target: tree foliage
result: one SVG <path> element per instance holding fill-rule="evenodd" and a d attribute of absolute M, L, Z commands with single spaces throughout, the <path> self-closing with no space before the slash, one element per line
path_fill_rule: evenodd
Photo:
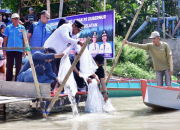
<path fill-rule="evenodd" d="M 116 14 L 116 35 L 121 35 L 119 36 L 125 37 L 126 34 L 129 28 L 138 8 L 143 0 L 107 0 L 106 5 L 106 10 L 115 10 Z M 141 10 L 132 30 L 130 34 L 130 36 L 140 27 L 145 20 L 151 17 L 157 17 L 157 0 L 146 0 Z M 72 0 L 74 1 L 69 1 L 63 4 L 63 17 L 70 15 L 75 15 L 81 13 L 85 13 L 86 11 L 86 1 L 88 0 Z M 178 12 L 177 5 L 177 0 L 165 0 L 166 17 L 167 16 L 177 16 Z M 89 8 L 88 13 L 104 11 L 104 0 L 89 0 Z M 138 36 L 134 41 L 141 41 L 149 36 L 152 31 L 156 28 L 156 23 L 154 24 L 149 23 Z M 17 12 L 18 8 L 19 0 L 2 0 L 2 5 L 1 3 L 2 8 L 8 7 L 10 9 L 14 12 Z M 58 16 L 59 8 L 59 3 L 55 4 L 51 4 L 51 12 L 52 18 L 54 18 Z M 34 7 L 36 11 L 40 12 L 41 10 L 46 9 L 46 5 L 40 5 L 42 6 L 38 6 Z M 27 14 L 28 8 L 29 7 L 21 9 L 22 14 Z M 161 8 L 161 17 L 162 15 L 162 6 Z"/>

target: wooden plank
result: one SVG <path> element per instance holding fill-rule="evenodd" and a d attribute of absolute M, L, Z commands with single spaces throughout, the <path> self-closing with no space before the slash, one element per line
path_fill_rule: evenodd
<path fill-rule="evenodd" d="M 26 101 L 36 99 L 34 98 L 24 98 L 16 97 L 12 97 L 0 96 L 0 104 L 4 104 L 8 103 L 17 102 Z"/>
<path fill-rule="evenodd" d="M 20 82 L 3 81 L 2 81 L 0 83 L 0 94 L 16 95 L 29 96 L 36 97 L 40 95 L 37 95 L 37 93 L 34 83 Z M 39 82 L 40 88 L 40 92 L 41 90 L 42 97 L 50 97 L 50 84 L 40 83 Z"/>

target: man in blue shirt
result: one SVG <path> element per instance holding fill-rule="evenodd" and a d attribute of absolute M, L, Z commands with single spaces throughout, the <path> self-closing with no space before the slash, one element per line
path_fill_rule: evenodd
<path fill-rule="evenodd" d="M 37 22 L 32 23 L 32 24 L 29 29 L 28 32 L 27 36 L 28 42 L 29 42 L 31 47 L 43 47 L 46 40 L 50 37 L 52 30 L 51 26 L 47 24 L 50 18 L 50 15 L 48 11 L 44 10 L 41 13 L 41 19 Z M 38 50 L 32 50 L 32 54 L 37 51 Z M 43 52 L 42 50 L 41 52 Z"/>
<path fill-rule="evenodd" d="M 4 41 L 4 47 L 24 47 L 25 45 L 23 40 L 23 36 L 22 29 L 25 29 L 24 26 L 20 25 L 19 22 L 19 15 L 17 13 L 13 13 L 11 18 L 13 23 L 9 25 L 5 28 L 4 35 L 5 36 Z M 6 79 L 6 81 L 12 81 L 13 75 L 13 71 L 14 59 L 15 57 L 16 65 L 15 63 L 16 68 L 15 81 L 17 80 L 17 75 L 19 72 L 21 68 L 22 60 L 22 53 L 24 58 L 26 56 L 26 52 L 23 53 L 23 50 L 7 50 L 3 52 L 4 57 L 8 58 L 7 59 Z"/>
<path fill-rule="evenodd" d="M 53 60 L 58 58 L 62 58 L 64 54 L 54 54 L 56 53 L 54 49 L 52 48 L 46 48 L 44 52 L 46 53 L 43 53 L 39 51 L 35 52 L 32 56 L 33 61 L 37 77 L 39 83 L 52 83 L 55 79 L 58 83 L 58 79 L 54 72 L 53 73 L 52 67 L 50 63 Z M 19 73 L 18 78 L 17 76 L 17 81 L 20 82 L 34 82 L 32 72 L 29 61 L 27 61 L 25 65 L 23 67 Z"/>

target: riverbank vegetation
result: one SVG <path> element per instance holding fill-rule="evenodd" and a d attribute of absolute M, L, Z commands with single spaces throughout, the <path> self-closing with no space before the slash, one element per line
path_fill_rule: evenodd
<path fill-rule="evenodd" d="M 150 55 L 147 54 L 147 51 L 128 46 L 129 45 L 124 45 L 124 47 L 121 54 L 116 66 L 113 73 L 114 76 L 122 77 L 127 78 L 145 79 L 155 79 L 155 72 L 152 67 L 152 63 L 150 61 L 151 58 Z M 116 56 L 122 44 L 122 37 L 116 37 L 115 40 L 115 56 Z M 114 59 L 112 60 L 108 59 L 107 62 L 107 71 L 108 73 L 111 69 L 113 65 L 114 61 Z M 173 76 L 173 80 L 177 80 L 175 76 Z"/>

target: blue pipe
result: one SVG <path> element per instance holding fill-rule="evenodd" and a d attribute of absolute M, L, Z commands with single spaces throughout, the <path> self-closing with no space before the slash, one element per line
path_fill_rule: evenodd
<path fill-rule="evenodd" d="M 157 22 L 157 18 L 150 18 L 150 22 L 153 23 Z M 163 24 L 163 20 L 161 19 L 159 19 L 161 24 L 162 22 Z"/>
<path fill-rule="evenodd" d="M 148 25 L 149 21 L 150 20 L 148 20 L 144 21 L 144 22 L 137 30 L 129 39 L 128 41 L 130 42 L 134 40 L 139 33 Z"/>
<path fill-rule="evenodd" d="M 178 20 L 177 19 L 177 17 L 167 17 L 165 18 L 166 20 L 166 27 L 168 30 L 169 22 L 170 21 Z"/>
<path fill-rule="evenodd" d="M 172 22 L 172 33 L 174 30 L 174 19 Z"/>
<path fill-rule="evenodd" d="M 169 22 L 170 21 L 166 20 L 166 28 L 168 29 Z"/>

